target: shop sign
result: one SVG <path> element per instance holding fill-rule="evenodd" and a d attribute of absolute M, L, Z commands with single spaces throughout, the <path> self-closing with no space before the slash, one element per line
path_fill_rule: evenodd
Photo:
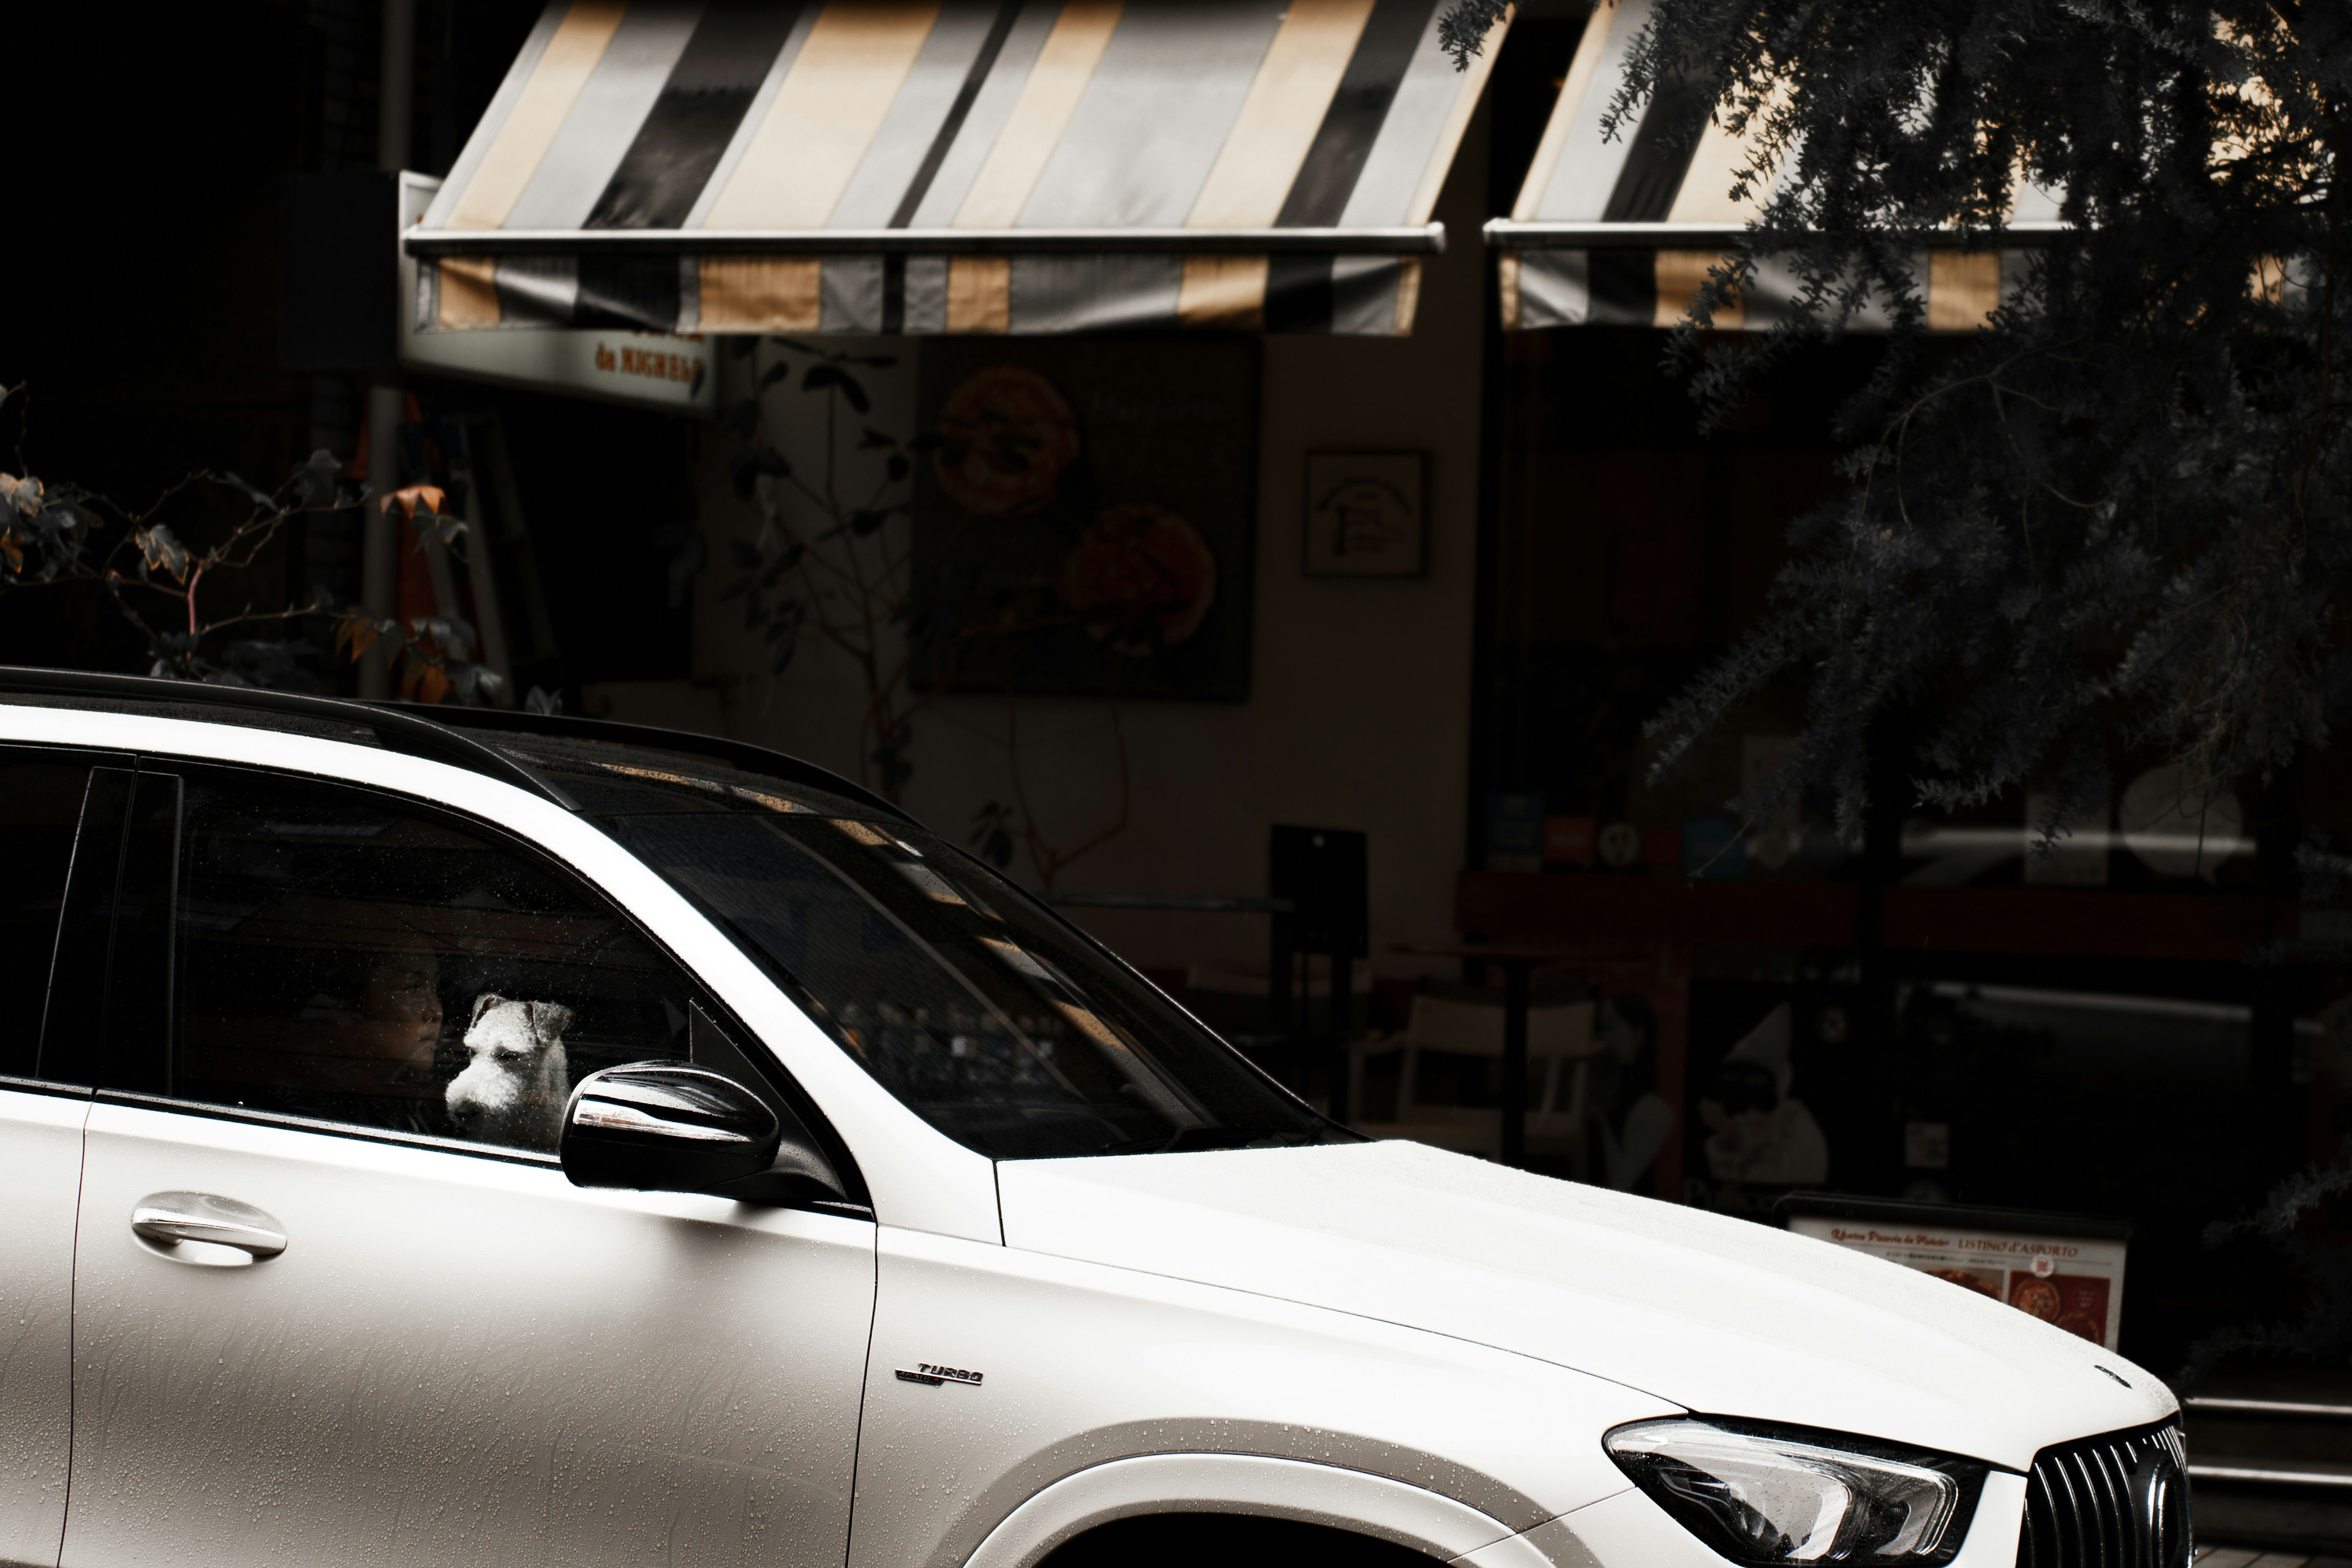
<path fill-rule="evenodd" d="M 711 416 L 717 410 L 717 339 L 615 329 L 520 329 L 424 332 L 415 329 L 416 263 L 404 253 L 400 262 L 401 309 L 398 358 L 404 368 Z M 441 183 L 431 177 L 404 173 L 400 179 L 400 225 L 403 231 L 419 221 Z"/>
<path fill-rule="evenodd" d="M 1937 1205 L 1790 1194 L 1780 1206 L 1788 1230 L 1894 1261 L 2000 1301 L 2111 1350 L 2117 1346 L 2128 1228 L 2120 1221 L 2019 1211 L 1949 1209 L 1938 1215 Z"/>

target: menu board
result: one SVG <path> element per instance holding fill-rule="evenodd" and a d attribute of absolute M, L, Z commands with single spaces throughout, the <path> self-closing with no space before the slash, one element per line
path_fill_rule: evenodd
<path fill-rule="evenodd" d="M 2117 1346 L 2129 1227 L 2120 1221 L 2019 1211 L 1972 1210 L 1926 1205 L 1800 1195 L 1785 1200 L 1780 1212 L 1788 1230 L 1889 1259 L 1991 1298 L 2112 1350 Z"/>

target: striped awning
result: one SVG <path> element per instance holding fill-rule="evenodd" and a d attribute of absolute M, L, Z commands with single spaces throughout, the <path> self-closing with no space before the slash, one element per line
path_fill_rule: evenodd
<path fill-rule="evenodd" d="M 1743 142 L 1712 121 L 1694 144 L 1662 132 L 1687 106 L 1671 84 L 1632 111 L 1606 141 L 1601 123 L 1620 84 L 1628 50 L 1650 19 L 1651 0 L 1621 0 L 1594 6 L 1511 216 L 1487 224 L 1485 237 L 1497 251 L 1501 317 L 1507 330 L 1582 325 L 1674 326 L 1682 320 L 1696 292 L 1756 214 L 1765 190 L 1736 203 L 1730 195 L 1736 172 L 1749 161 Z M 2058 228 L 2056 201 L 2040 189 L 2021 184 L 2015 195 L 2005 250 L 1965 249 L 1930 235 L 1914 255 L 1912 266 L 1930 331 L 1973 331 L 2022 278 L 2026 253 L 2014 246 L 2041 240 Z M 1713 318 L 1718 329 L 1766 330 L 1781 322 L 1800 284 L 1792 269 L 1765 256 L 1741 300 Z M 1843 322 L 1848 331 L 1883 331 L 1892 323 L 1885 300 L 1873 300 Z"/>
<path fill-rule="evenodd" d="M 424 220 L 403 237 L 416 268 L 419 330 L 604 325 L 713 333 L 1047 333 L 1181 327 L 1379 334 L 1411 331 L 1422 256 L 1443 247 L 1431 212 L 1500 36 L 1462 73 L 1437 43 L 1438 0 L 551 0 Z"/>

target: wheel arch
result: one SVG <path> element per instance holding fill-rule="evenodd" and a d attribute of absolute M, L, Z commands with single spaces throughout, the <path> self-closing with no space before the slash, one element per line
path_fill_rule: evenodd
<path fill-rule="evenodd" d="M 1337 1529 L 1407 1547 L 1442 1563 L 1516 1536 L 1512 1528 L 1456 1500 L 1386 1477 L 1297 1459 L 1236 1454 L 1159 1454 L 1114 1459 L 1072 1473 L 1032 1495 L 997 1523 L 965 1561 L 965 1568 L 1035 1568 L 1053 1551 L 1103 1525 L 1139 1515 L 1185 1513 L 1240 1515 L 1289 1521 Z"/>

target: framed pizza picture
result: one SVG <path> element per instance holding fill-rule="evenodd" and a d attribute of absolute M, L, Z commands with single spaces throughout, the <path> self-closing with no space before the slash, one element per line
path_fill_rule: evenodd
<path fill-rule="evenodd" d="M 1304 573 L 1318 577 L 1418 577 L 1427 571 L 1427 454 L 1420 452 L 1316 452 L 1307 456 Z"/>
<path fill-rule="evenodd" d="M 1255 521 L 1258 346 L 1248 339 L 967 338 L 926 339 L 919 359 L 923 458 L 916 464 L 910 627 L 913 679 L 926 689 L 988 693 L 1240 701 L 1249 694 Z"/>

